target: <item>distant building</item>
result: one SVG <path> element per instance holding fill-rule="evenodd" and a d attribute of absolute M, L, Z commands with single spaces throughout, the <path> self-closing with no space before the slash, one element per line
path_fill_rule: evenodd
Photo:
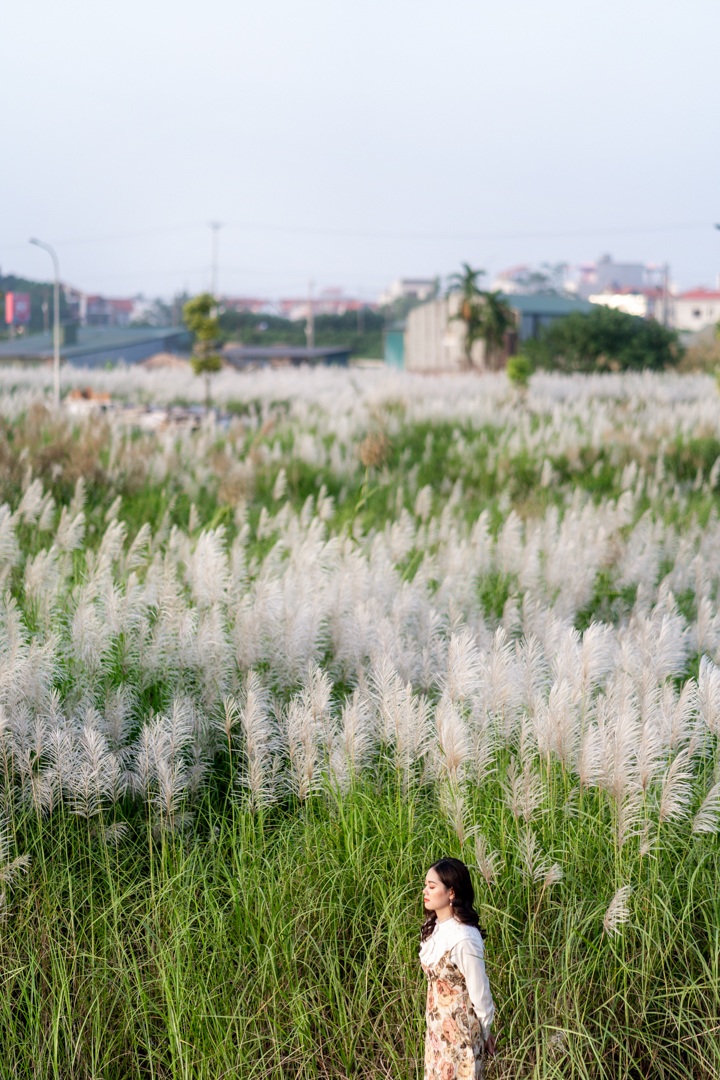
<path fill-rule="evenodd" d="M 401 299 L 414 299 L 422 302 L 430 298 L 437 289 L 437 281 L 433 278 L 400 278 L 393 282 L 378 298 L 378 305 L 387 306 Z"/>
<path fill-rule="evenodd" d="M 465 369 L 465 329 L 462 320 L 456 318 L 460 303 L 459 294 L 452 294 L 448 297 L 434 300 L 413 309 L 407 317 L 404 339 L 404 368 L 409 371 L 428 372 L 460 371 Z M 534 294 L 503 296 L 515 315 L 516 329 L 509 332 L 506 338 L 504 360 L 516 350 L 518 343 L 538 336 L 542 328 L 574 312 L 587 313 L 593 309 L 590 303 L 579 298 L 540 293 Z M 473 345 L 472 358 L 474 370 L 484 371 L 487 367 L 484 343 L 479 341 Z"/>
<path fill-rule="evenodd" d="M 359 299 L 346 296 L 340 288 L 329 288 L 320 292 L 317 296 L 281 299 L 275 305 L 279 315 L 294 321 L 306 320 L 311 306 L 314 316 L 323 315 L 336 315 L 341 316 L 349 312 L 355 312 L 367 308 L 374 310 L 378 305 Z"/>
<path fill-rule="evenodd" d="M 666 298 L 664 290 L 656 287 L 626 288 L 614 291 L 610 290 L 591 294 L 588 298 L 591 303 L 621 311 L 631 315 L 643 318 L 652 318 L 660 322 L 664 322 L 664 310 Z"/>
<path fill-rule="evenodd" d="M 115 363 L 136 364 L 160 352 L 189 353 L 191 346 L 191 336 L 184 327 L 172 326 L 159 328 L 149 327 L 93 327 L 81 328 L 75 340 L 61 342 L 61 359 L 63 363 L 79 367 L 99 367 Z M 52 334 L 48 333 L 30 335 L 14 341 L 0 342 L 0 363 L 15 362 L 34 364 L 46 362 L 53 356 Z"/>
<path fill-rule="evenodd" d="M 243 312 L 248 312 L 254 314 L 271 314 L 274 310 L 274 305 L 269 299 L 253 297 L 222 297 L 221 305 L 226 311 Z"/>
<path fill-rule="evenodd" d="M 641 294 L 648 289 L 664 288 L 667 267 L 635 262 L 616 262 L 611 255 L 607 254 L 600 257 L 595 264 L 588 264 L 570 268 L 567 279 L 566 288 L 587 299 L 592 295 L 608 294 L 615 295 L 636 293 Z"/>
<path fill-rule="evenodd" d="M 93 326 L 108 326 L 119 327 L 128 326 L 131 321 L 136 302 L 134 298 L 120 299 L 108 298 L 98 295 L 83 295 L 80 304 L 80 320 L 82 325 Z"/>
<path fill-rule="evenodd" d="M 255 367 L 259 366 L 280 367 L 298 366 L 308 364 L 315 366 L 332 364 L 344 366 L 348 365 L 351 350 L 349 346 L 320 347 L 314 348 L 287 345 L 265 346 L 244 345 L 229 343 L 223 347 L 223 357 L 228 363 L 237 368 Z"/>
<path fill-rule="evenodd" d="M 697 331 L 720 322 L 720 291 L 699 287 L 676 295 L 671 299 L 672 315 L 671 323 L 675 329 L 683 331 Z"/>

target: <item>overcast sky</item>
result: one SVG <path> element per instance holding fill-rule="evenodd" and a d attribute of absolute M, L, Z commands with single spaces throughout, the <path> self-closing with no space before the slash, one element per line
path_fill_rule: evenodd
<path fill-rule="evenodd" d="M 446 275 L 464 260 L 492 272 L 520 262 L 591 261 L 605 251 L 620 259 L 668 264 L 679 285 L 714 284 L 720 265 L 720 222 L 719 0 L 442 0 L 122 0 L 24 0 L 2 6 L 0 77 L 2 109 L 0 268 L 39 279 L 49 277 L 49 257 L 26 243 L 34 235 L 57 246 L 63 281 L 109 295 L 166 295 L 210 286 L 211 220 L 220 222 L 219 289 L 227 295 L 304 295 L 308 280 L 373 297 L 395 277 Z"/>

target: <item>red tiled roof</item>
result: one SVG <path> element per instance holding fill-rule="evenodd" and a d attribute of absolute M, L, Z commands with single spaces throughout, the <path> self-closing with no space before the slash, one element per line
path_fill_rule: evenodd
<path fill-rule="evenodd" d="M 677 299 L 698 300 L 720 300 L 720 291 L 710 289 L 703 287 L 698 288 L 681 293 L 677 297 Z"/>

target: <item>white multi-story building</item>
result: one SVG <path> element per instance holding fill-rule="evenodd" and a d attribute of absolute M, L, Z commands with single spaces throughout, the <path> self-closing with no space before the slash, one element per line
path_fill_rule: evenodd
<path fill-rule="evenodd" d="M 379 306 L 389 305 L 398 300 L 410 298 L 423 302 L 431 297 L 435 291 L 437 284 L 436 279 L 428 278 L 400 278 L 395 281 L 378 297 Z"/>
<path fill-rule="evenodd" d="M 720 291 L 700 287 L 678 294 L 671 298 L 672 324 L 675 329 L 685 331 L 699 331 L 706 327 L 720 322 Z"/>

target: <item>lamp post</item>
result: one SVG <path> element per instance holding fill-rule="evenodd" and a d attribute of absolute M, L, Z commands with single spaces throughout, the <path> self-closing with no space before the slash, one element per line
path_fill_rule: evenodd
<path fill-rule="evenodd" d="M 53 386 L 55 407 L 59 409 L 60 401 L 60 332 L 59 309 L 59 287 L 60 283 L 59 272 L 59 263 L 57 255 L 52 246 L 32 237 L 29 242 L 48 252 L 53 260 L 54 272 L 54 303 L 53 326 Z"/>

